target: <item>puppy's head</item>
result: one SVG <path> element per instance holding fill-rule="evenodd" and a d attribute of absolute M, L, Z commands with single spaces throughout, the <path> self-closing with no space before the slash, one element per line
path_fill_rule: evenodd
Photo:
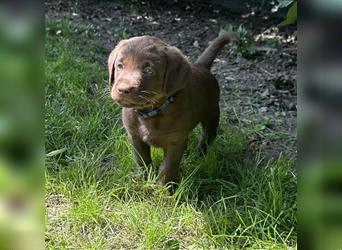
<path fill-rule="evenodd" d="M 142 36 L 120 41 L 110 55 L 108 60 L 109 80 L 111 88 L 111 98 L 124 107 L 145 107 L 157 105 L 160 101 L 173 94 L 184 87 L 191 68 L 189 64 L 180 51 L 176 48 L 168 45 L 157 38 L 148 36 Z"/>

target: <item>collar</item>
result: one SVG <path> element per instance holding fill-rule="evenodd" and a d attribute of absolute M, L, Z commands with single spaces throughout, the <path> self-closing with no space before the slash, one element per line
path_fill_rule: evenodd
<path fill-rule="evenodd" d="M 174 102 L 174 98 L 175 97 L 171 96 L 164 101 L 159 108 L 143 111 L 139 111 L 138 109 L 134 109 L 135 113 L 136 112 L 140 115 L 145 118 L 149 118 L 155 116 L 159 114 L 164 110 L 172 103 Z"/>

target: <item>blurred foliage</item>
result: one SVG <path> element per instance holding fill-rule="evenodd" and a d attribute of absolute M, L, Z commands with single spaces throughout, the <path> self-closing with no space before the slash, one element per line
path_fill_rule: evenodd
<path fill-rule="evenodd" d="M 44 103 L 44 76 L 42 60 L 42 43 L 40 19 L 38 11 L 21 6 L 20 11 L 4 4 L 0 3 L 0 117 L 0 249 L 6 250 L 29 249 L 44 249 L 44 161 L 43 157 L 44 139 L 43 111 Z"/>
<path fill-rule="evenodd" d="M 297 1 L 295 0 L 278 0 L 279 4 L 277 7 L 277 9 L 282 8 L 286 8 L 290 6 L 292 3 L 292 5 L 288 10 L 287 15 L 285 20 L 281 22 L 278 26 L 282 27 L 287 26 L 293 24 L 295 24 L 297 20 Z"/>

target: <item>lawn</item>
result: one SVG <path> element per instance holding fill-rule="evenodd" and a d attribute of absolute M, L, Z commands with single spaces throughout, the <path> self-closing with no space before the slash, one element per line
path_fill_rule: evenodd
<path fill-rule="evenodd" d="M 194 150 L 199 133 L 197 128 L 190 136 L 190 144 L 181 164 L 181 180 L 178 188 L 173 190 L 155 185 L 155 169 L 138 169 L 132 159 L 131 149 L 122 125 L 120 108 L 110 98 L 107 87 L 107 70 L 105 62 L 110 51 L 94 40 L 88 39 L 93 34 L 83 25 L 75 26 L 66 22 L 47 19 L 46 26 L 46 164 L 46 219 L 47 223 L 46 244 L 48 249 L 289 249 L 296 249 L 296 209 L 297 177 L 294 169 L 295 159 L 279 152 L 277 157 L 268 161 L 261 150 L 251 151 L 248 138 L 255 136 L 256 131 L 245 127 L 240 124 L 229 124 L 226 113 L 222 112 L 221 123 L 218 138 L 205 156 L 199 158 Z M 152 153 L 155 167 L 162 160 L 162 152 L 156 148 Z M 148 181 L 142 176 L 148 171 Z"/>

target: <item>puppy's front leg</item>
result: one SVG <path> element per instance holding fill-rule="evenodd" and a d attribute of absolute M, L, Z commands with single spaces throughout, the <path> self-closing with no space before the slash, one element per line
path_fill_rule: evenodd
<path fill-rule="evenodd" d="M 138 166 L 150 165 L 152 162 L 150 150 L 150 146 L 141 140 L 141 138 L 137 136 L 133 136 L 129 134 L 128 136 L 129 140 L 133 146 L 134 152 L 133 151 L 135 161 Z"/>
<path fill-rule="evenodd" d="M 181 161 L 182 157 L 187 145 L 187 139 L 183 140 L 183 141 L 167 145 L 167 146 L 164 150 L 164 159 L 159 169 L 159 173 L 157 181 L 160 184 L 165 184 L 172 181 L 177 181 L 178 177 L 180 161 Z"/>

